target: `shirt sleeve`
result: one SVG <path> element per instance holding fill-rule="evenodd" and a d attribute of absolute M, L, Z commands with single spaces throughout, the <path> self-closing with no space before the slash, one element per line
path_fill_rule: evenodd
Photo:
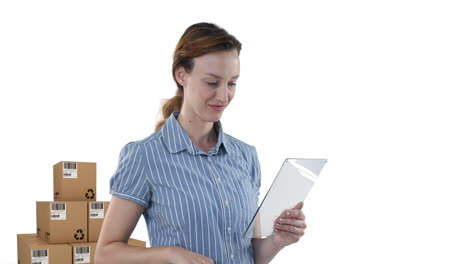
<path fill-rule="evenodd" d="M 254 187 L 256 191 L 257 198 L 257 200 L 260 193 L 261 179 L 261 170 L 257 152 L 255 147 L 251 147 L 253 148 L 252 154 L 253 152 L 253 161 L 252 174 Z"/>
<path fill-rule="evenodd" d="M 130 142 L 123 147 L 120 153 L 117 170 L 111 178 L 110 181 L 110 193 L 115 196 L 135 202 L 142 205 L 146 208 L 148 207 L 151 196 L 149 183 L 147 179 L 147 168 L 148 166 L 144 146 L 135 142 Z"/>

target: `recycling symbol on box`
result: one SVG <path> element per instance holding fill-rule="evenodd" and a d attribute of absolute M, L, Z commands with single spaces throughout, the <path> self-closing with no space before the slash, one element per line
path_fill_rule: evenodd
<path fill-rule="evenodd" d="M 88 189 L 85 195 L 86 198 L 89 199 L 94 199 L 95 197 L 94 190 L 92 189 Z"/>
<path fill-rule="evenodd" d="M 82 230 L 83 229 L 78 229 L 74 235 L 75 240 L 83 240 L 84 238 L 84 234 Z"/>

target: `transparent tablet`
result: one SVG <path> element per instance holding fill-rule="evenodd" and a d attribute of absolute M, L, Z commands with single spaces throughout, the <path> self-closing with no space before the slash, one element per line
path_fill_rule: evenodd
<path fill-rule="evenodd" d="M 300 202 L 305 200 L 322 169 L 326 163 L 328 159 L 311 159 L 287 158 L 284 162 L 278 174 L 269 189 L 262 202 L 244 233 L 244 236 L 251 233 L 252 229 L 256 226 L 252 237 L 257 238 L 263 238 L 269 236 L 273 233 L 274 222 L 281 213 L 285 210 L 290 209 Z"/>

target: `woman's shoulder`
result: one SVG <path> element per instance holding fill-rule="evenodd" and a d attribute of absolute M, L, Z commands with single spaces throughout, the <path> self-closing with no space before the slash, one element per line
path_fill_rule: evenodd
<path fill-rule="evenodd" d="M 151 134 L 144 138 L 138 141 L 136 141 L 143 145 L 153 142 L 158 142 L 159 144 L 160 140 L 158 140 L 162 137 L 162 133 L 161 130 L 157 130 L 157 131 L 151 133 Z"/>
<path fill-rule="evenodd" d="M 243 141 L 228 134 L 224 133 L 225 139 L 225 144 L 229 144 L 227 145 L 234 148 L 237 148 L 243 150 L 254 151 L 256 150 L 254 146 Z"/>
<path fill-rule="evenodd" d="M 160 139 L 162 135 L 160 131 L 160 130 L 153 132 L 149 135 L 142 139 L 131 141 L 125 144 L 124 148 L 135 147 L 139 148 L 143 147 L 145 148 L 149 146 L 150 144 L 154 146 L 156 146 L 162 142 L 158 139 Z"/>

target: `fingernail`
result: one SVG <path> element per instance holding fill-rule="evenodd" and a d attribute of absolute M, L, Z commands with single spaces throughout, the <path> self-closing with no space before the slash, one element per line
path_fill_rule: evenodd
<path fill-rule="evenodd" d="M 279 218 L 279 222 L 283 222 L 283 219 L 281 218 Z"/>
<path fill-rule="evenodd" d="M 290 214 L 290 212 L 288 210 L 286 214 L 289 216 Z"/>

